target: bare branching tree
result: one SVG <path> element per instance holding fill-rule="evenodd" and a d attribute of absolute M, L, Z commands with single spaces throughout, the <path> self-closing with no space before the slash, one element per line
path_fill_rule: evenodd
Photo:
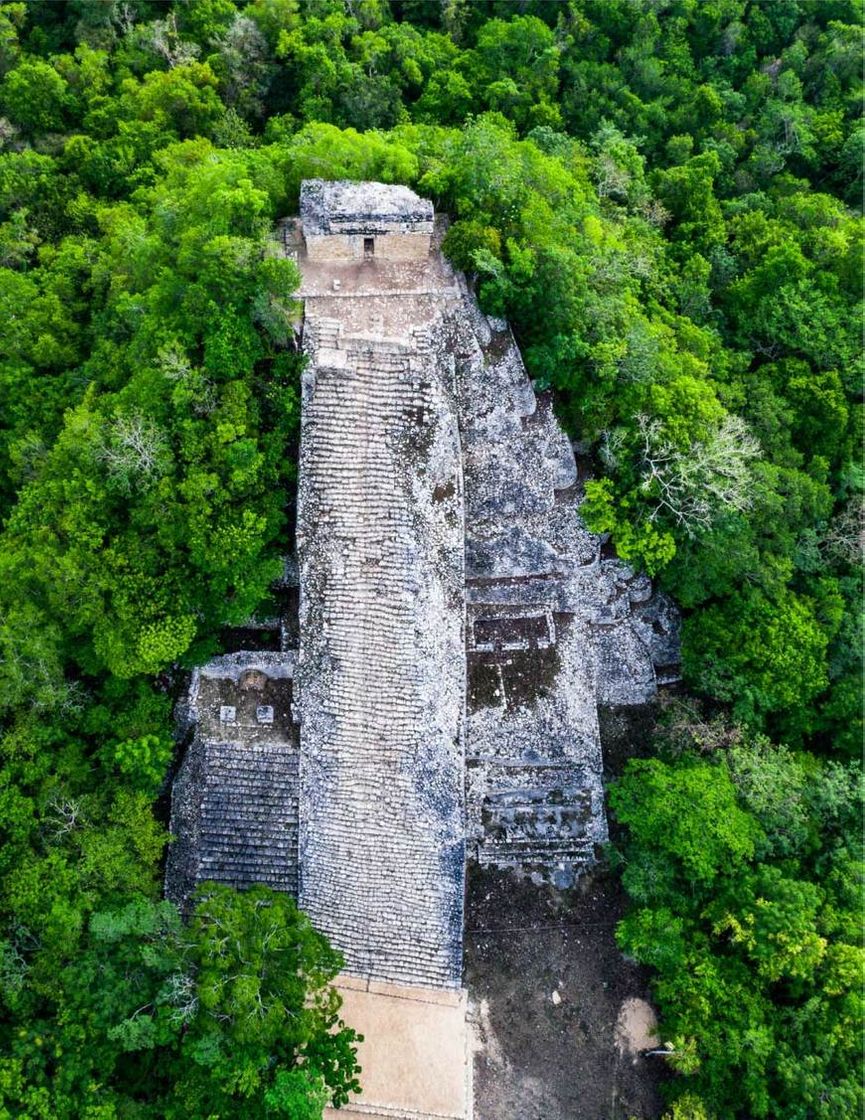
<path fill-rule="evenodd" d="M 828 560 L 854 565 L 862 564 L 865 553 L 865 503 L 860 495 L 856 495 L 847 502 L 831 520 L 820 544 L 820 549 Z"/>
<path fill-rule="evenodd" d="M 659 702 L 662 717 L 656 733 L 667 749 L 677 756 L 692 751 L 709 754 L 739 745 L 743 738 L 742 728 L 721 715 L 707 715 L 704 705 L 694 698 L 666 695 Z"/>
<path fill-rule="evenodd" d="M 7 705 L 13 696 L 16 702 L 26 702 L 37 712 L 49 711 L 64 715 L 76 712 L 82 708 L 86 698 L 86 691 L 80 682 L 66 680 L 60 660 L 43 630 L 35 627 L 28 633 L 28 625 L 33 619 L 33 615 L 25 615 L 23 619 L 10 618 L 9 613 L 0 613 L 0 633 L 5 639 L 0 646 L 0 701 Z M 45 641 L 27 639 L 34 634 L 46 637 Z"/>
<path fill-rule="evenodd" d="M 18 136 L 19 131 L 13 123 L 6 117 L 0 116 L 0 148 L 4 147 Z"/>
<path fill-rule="evenodd" d="M 266 39 L 254 21 L 246 17 L 238 16 L 223 34 L 216 39 L 214 44 L 219 50 L 227 70 L 227 81 L 225 87 L 226 102 L 230 105 L 241 105 L 247 112 L 262 113 L 264 108 L 263 99 L 270 79 L 272 68 L 268 62 L 268 49 Z"/>
<path fill-rule="evenodd" d="M 752 506 L 751 464 L 760 454 L 759 444 L 740 417 L 728 415 L 706 439 L 692 442 L 685 450 L 665 436 L 661 421 L 640 415 L 636 418 L 641 439 L 642 476 L 641 491 L 657 500 L 650 519 L 666 514 L 690 535 L 709 529 L 721 514 L 730 511 L 745 511 Z"/>
<path fill-rule="evenodd" d="M 17 993 L 24 985 L 28 969 L 27 961 L 13 941 L 3 940 L 0 944 L 0 987 L 8 993 Z"/>
<path fill-rule="evenodd" d="M 78 830 L 85 822 L 82 806 L 79 800 L 58 795 L 51 800 L 46 809 L 45 818 L 46 824 L 55 839 L 60 839 Z"/>
<path fill-rule="evenodd" d="M 199 416 L 209 415 L 218 403 L 216 391 L 213 384 L 202 372 L 191 365 L 186 354 L 177 344 L 160 347 L 157 357 L 158 366 L 166 378 L 173 383 L 184 385 L 193 396 L 192 410 Z"/>
<path fill-rule="evenodd" d="M 638 206 L 638 211 L 643 218 L 651 224 L 656 226 L 661 227 L 668 223 L 672 216 L 670 211 L 657 199 L 653 198 L 648 198 Z"/>
<path fill-rule="evenodd" d="M 158 365 L 165 377 L 172 382 L 183 382 L 190 374 L 192 368 L 184 351 L 177 345 L 167 345 L 160 348 L 157 355 Z"/>
<path fill-rule="evenodd" d="M 626 446 L 627 432 L 622 426 L 603 431 L 598 453 L 602 463 L 611 473 L 618 469 L 622 454 Z"/>
<path fill-rule="evenodd" d="M 158 475 L 164 466 L 167 449 L 166 437 L 153 422 L 139 415 L 116 417 L 98 453 L 98 457 L 105 463 L 111 476 L 127 489 L 137 486 L 146 486 Z"/>
<path fill-rule="evenodd" d="M 170 975 L 166 983 L 165 996 L 168 1003 L 172 1008 L 171 1019 L 176 1024 L 184 1025 L 194 1018 L 198 1010 L 199 1004 L 196 981 L 193 975 L 183 972 L 176 972 Z"/>
<path fill-rule="evenodd" d="M 175 14 L 171 12 L 165 19 L 155 21 L 149 25 L 149 38 L 148 45 L 156 54 L 165 59 L 170 68 L 189 63 L 195 60 L 201 51 L 198 45 L 181 39 L 177 27 Z"/>
<path fill-rule="evenodd" d="M 129 3 L 120 3 L 115 6 L 112 15 L 112 21 L 118 29 L 122 37 L 130 33 L 136 22 L 137 14 L 133 5 Z"/>
<path fill-rule="evenodd" d="M 617 201 L 623 202 L 627 200 L 632 181 L 632 176 L 629 170 L 616 161 L 609 153 L 601 151 L 595 165 L 595 180 L 599 196 L 603 198 L 611 198 Z"/>

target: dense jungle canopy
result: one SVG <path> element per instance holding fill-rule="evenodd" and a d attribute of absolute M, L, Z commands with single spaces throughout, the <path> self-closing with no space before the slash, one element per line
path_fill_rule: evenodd
<path fill-rule="evenodd" d="M 861 1113 L 861 715 L 863 15 L 859 0 L 174 0 L 71 0 L 0 5 L 0 1119 L 99 1120 L 270 1116 L 312 1120 L 351 1091 L 355 1059 L 327 985 L 340 960 L 284 896 L 210 890 L 186 926 L 160 895 L 166 781 L 174 748 L 169 709 L 181 672 L 219 649 L 220 634 L 263 606 L 286 549 L 299 409 L 299 358 L 291 344 L 296 267 L 271 251 L 273 221 L 295 211 L 300 180 L 312 176 L 407 183 L 453 217 L 444 250 L 473 280 L 485 310 L 511 320 L 533 378 L 554 390 L 560 414 L 595 467 L 583 509 L 588 523 L 671 593 L 684 611 L 683 670 L 689 697 L 674 707 L 651 752 L 631 763 L 610 798 L 626 837 L 615 854 L 634 906 L 618 932 L 623 951 L 652 966 L 663 1033 L 673 1044 L 670 1104 L 676 1118 L 832 1120 Z"/>

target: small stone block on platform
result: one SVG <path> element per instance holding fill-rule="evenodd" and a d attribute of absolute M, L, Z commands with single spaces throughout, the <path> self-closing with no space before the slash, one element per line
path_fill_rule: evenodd
<path fill-rule="evenodd" d="M 234 724 L 236 721 L 236 710 L 235 706 L 225 705 L 221 705 L 220 710 L 219 718 L 221 724 Z"/>
<path fill-rule="evenodd" d="M 261 705 L 256 708 L 256 719 L 259 724 L 271 725 L 274 721 L 274 710 L 272 706 L 266 705 Z"/>

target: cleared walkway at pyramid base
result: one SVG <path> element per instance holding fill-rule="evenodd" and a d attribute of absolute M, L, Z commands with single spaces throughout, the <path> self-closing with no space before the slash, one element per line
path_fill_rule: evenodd
<path fill-rule="evenodd" d="M 363 1093 L 341 1109 L 325 1109 L 324 1120 L 339 1120 L 344 1117 L 364 1117 L 368 1120 L 472 1120 L 471 1070 L 472 1062 L 465 991 L 406 987 L 343 975 L 335 983 L 343 999 L 342 1016 L 347 1024 L 365 1036 L 358 1048 Z"/>

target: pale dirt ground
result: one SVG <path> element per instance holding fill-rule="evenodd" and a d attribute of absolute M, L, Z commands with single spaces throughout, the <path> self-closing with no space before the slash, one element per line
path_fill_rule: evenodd
<path fill-rule="evenodd" d="M 368 1120 L 390 1120 L 407 1115 L 423 1120 L 464 1120 L 469 1110 L 471 1050 L 465 993 L 394 985 L 343 976 L 335 982 L 343 998 L 342 1015 L 345 1021 L 365 1036 L 358 1049 L 363 1094 L 343 1110 L 325 1110 L 324 1120 L 334 1120 L 360 1113 Z"/>
<path fill-rule="evenodd" d="M 625 1000 L 621 1006 L 616 1026 L 615 1043 L 621 1057 L 638 1060 L 642 1053 L 658 1045 L 657 1026 L 657 1018 L 653 1007 L 645 1000 L 632 997 Z"/>

